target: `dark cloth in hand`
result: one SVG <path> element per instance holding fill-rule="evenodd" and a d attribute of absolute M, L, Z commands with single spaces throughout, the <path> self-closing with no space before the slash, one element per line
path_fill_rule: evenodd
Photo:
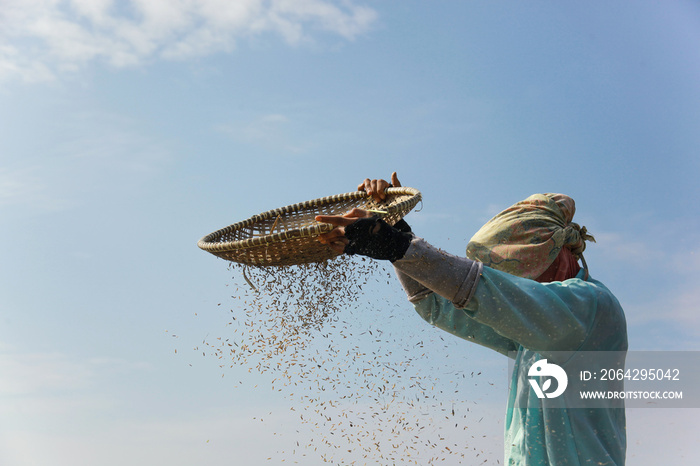
<path fill-rule="evenodd" d="M 411 242 L 413 235 L 393 227 L 384 221 L 376 217 L 359 219 L 345 228 L 345 235 L 349 242 L 346 246 L 344 252 L 349 255 L 358 254 L 380 260 L 389 260 L 393 262 L 404 256 Z"/>

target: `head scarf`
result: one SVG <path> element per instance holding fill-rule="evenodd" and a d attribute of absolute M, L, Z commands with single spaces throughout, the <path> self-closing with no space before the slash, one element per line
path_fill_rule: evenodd
<path fill-rule="evenodd" d="M 595 241 L 593 237 L 587 233 L 586 228 L 572 222 L 575 211 L 575 204 L 573 199 L 564 194 L 535 194 L 503 211 L 486 223 L 472 238 L 467 246 L 467 256 L 495 269 L 525 278 L 536 279 L 552 265 L 562 248 L 569 248 L 576 258 L 583 258 L 582 254 L 585 249 L 587 240 Z"/>

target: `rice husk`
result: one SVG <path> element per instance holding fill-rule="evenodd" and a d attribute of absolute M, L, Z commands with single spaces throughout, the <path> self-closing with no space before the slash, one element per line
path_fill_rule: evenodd
<path fill-rule="evenodd" d="M 371 298 L 398 286 L 393 275 L 378 262 L 361 257 L 340 256 L 327 262 L 283 267 L 252 267 L 231 263 L 235 288 L 230 322 L 226 335 L 204 341 L 210 354 L 219 360 L 221 368 L 238 369 L 242 367 L 269 377 L 271 388 L 294 402 L 291 410 L 299 414 L 297 448 L 292 451 L 277 451 L 281 457 L 314 455 L 331 464 L 431 464 L 464 458 L 470 447 L 467 422 L 472 402 L 460 394 L 461 387 L 474 379 L 474 374 L 447 366 L 438 369 L 433 353 L 444 347 L 444 339 L 417 317 L 404 297 L 399 304 Z"/>

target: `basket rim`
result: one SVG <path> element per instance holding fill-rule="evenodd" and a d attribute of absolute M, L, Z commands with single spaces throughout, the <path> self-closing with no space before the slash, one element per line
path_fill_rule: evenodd
<path fill-rule="evenodd" d="M 210 252 L 222 252 L 248 249 L 295 238 L 308 237 L 314 237 L 333 229 L 332 224 L 318 223 L 278 233 L 273 233 L 235 241 L 223 242 L 213 242 L 212 240 L 226 234 L 246 227 L 258 222 L 271 219 L 292 212 L 324 205 L 340 201 L 363 199 L 371 196 L 364 191 L 356 191 L 327 196 L 266 211 L 220 229 L 206 235 L 199 240 L 197 244 L 200 249 Z M 385 193 L 397 195 L 407 194 L 413 196 L 409 200 L 385 207 L 385 213 L 378 215 L 381 217 L 394 214 L 400 211 L 408 204 L 417 204 L 421 199 L 421 194 L 419 190 L 409 187 L 391 187 L 386 189 Z"/>

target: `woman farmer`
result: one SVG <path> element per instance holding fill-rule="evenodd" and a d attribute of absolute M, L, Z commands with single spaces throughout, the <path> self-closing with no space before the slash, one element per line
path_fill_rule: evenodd
<path fill-rule="evenodd" d="M 576 357 L 592 351 L 612 352 L 613 364 L 622 367 L 627 349 L 626 322 L 622 308 L 611 292 L 600 282 L 590 277 L 582 255 L 586 242 L 594 238 L 572 221 L 575 211 L 574 199 L 562 194 L 535 194 L 501 212 L 483 226 L 468 243 L 465 257 L 454 256 L 438 249 L 411 233 L 410 227 L 402 220 L 393 227 L 363 210 L 356 209 L 342 216 L 318 216 L 317 220 L 338 227 L 318 239 L 340 253 L 363 255 L 392 262 L 400 282 L 419 315 L 429 323 L 457 336 L 490 348 L 515 359 L 505 424 L 505 460 L 509 465 L 624 465 L 626 444 L 624 403 L 620 402 L 599 407 L 572 407 L 572 394 L 553 397 L 535 383 L 529 372 L 530 368 L 551 364 L 567 367 Z M 395 172 L 391 181 L 366 179 L 359 187 L 380 202 L 387 186 L 401 186 Z M 621 382 L 611 382 L 610 388 L 620 389 Z"/>

